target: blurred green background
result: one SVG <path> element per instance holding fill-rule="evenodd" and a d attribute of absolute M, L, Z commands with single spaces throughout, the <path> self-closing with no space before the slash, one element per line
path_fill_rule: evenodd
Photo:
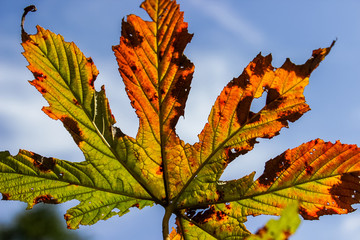
<path fill-rule="evenodd" d="M 80 236 L 77 231 L 67 229 L 65 222 L 62 216 L 56 207 L 42 204 L 41 205 L 37 205 L 31 210 L 21 212 L 15 217 L 11 223 L 0 223 L 0 240 L 73 240 L 92 239 L 83 235 Z"/>

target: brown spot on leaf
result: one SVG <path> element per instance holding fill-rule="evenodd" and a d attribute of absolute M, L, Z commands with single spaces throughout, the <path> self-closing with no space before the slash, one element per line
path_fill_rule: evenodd
<path fill-rule="evenodd" d="M 280 94 L 277 89 L 271 88 L 268 91 L 266 101 L 266 105 L 270 105 L 268 104 L 272 103 L 280 97 Z M 278 101 L 277 104 L 271 104 L 273 105 L 266 107 L 270 110 L 276 109 L 280 105 L 280 101 Z"/>
<path fill-rule="evenodd" d="M 134 204 L 130 207 L 134 207 L 139 208 L 140 207 L 139 203 L 136 203 Z"/>
<path fill-rule="evenodd" d="M 64 117 L 62 117 L 61 120 L 63 123 L 66 129 L 69 131 L 77 145 L 82 141 L 82 132 L 79 127 L 77 122 L 71 118 L 66 116 Z"/>
<path fill-rule="evenodd" d="M 225 203 L 225 205 L 226 209 L 231 210 L 232 206 L 231 208 L 231 203 Z"/>
<path fill-rule="evenodd" d="M 96 79 L 97 76 L 93 75 L 92 78 L 91 77 L 88 81 L 90 87 L 93 88 L 94 88 L 94 83 Z"/>
<path fill-rule="evenodd" d="M 94 83 L 97 77 L 99 72 L 98 71 L 94 65 L 94 63 L 91 57 L 90 57 L 85 60 L 87 60 L 87 64 L 86 64 L 88 68 L 92 69 L 92 76 L 88 79 L 88 83 L 91 88 L 94 89 Z"/>
<path fill-rule="evenodd" d="M 156 171 L 157 176 L 158 175 L 162 175 L 163 173 L 163 166 L 162 165 L 158 167 L 160 168 Z"/>
<path fill-rule="evenodd" d="M 226 89 L 230 89 L 235 86 L 237 86 L 242 89 L 245 90 L 250 83 L 249 78 L 250 80 L 250 77 L 246 71 L 243 71 L 241 75 L 238 78 L 234 78 L 227 84 Z M 228 91 L 225 91 L 225 95 L 229 94 L 228 93 Z"/>
<path fill-rule="evenodd" d="M 156 93 L 154 93 L 152 97 L 149 99 L 151 102 L 159 100 L 158 99 L 158 97 Z"/>
<path fill-rule="evenodd" d="M 338 214 L 335 210 L 331 208 L 324 207 L 320 209 L 316 212 L 316 215 L 320 217 L 321 216 L 325 215 L 329 215 Z"/>
<path fill-rule="evenodd" d="M 121 130 L 120 128 L 114 126 L 110 126 L 110 129 L 114 138 L 117 139 L 118 139 L 125 136 L 125 135 Z"/>
<path fill-rule="evenodd" d="M 283 232 L 285 236 L 285 239 L 283 240 L 288 240 L 289 238 L 292 234 L 290 231 L 285 231 Z"/>
<path fill-rule="evenodd" d="M 41 73 L 37 72 L 33 72 L 33 74 L 35 78 L 35 80 L 31 81 L 29 81 L 31 85 L 33 85 L 39 92 L 43 94 L 47 93 L 47 91 L 42 85 L 41 87 L 41 82 L 43 82 L 46 78 L 46 76 Z"/>
<path fill-rule="evenodd" d="M 43 94 L 48 93 L 46 92 L 48 91 L 43 88 L 38 88 L 39 91 Z"/>
<path fill-rule="evenodd" d="M 131 68 L 132 71 L 135 72 L 137 71 L 137 67 L 134 65 L 132 65 Z"/>
<path fill-rule="evenodd" d="M 299 214 L 306 220 L 318 220 L 319 218 L 318 216 L 314 216 L 309 213 L 308 212 L 305 208 L 301 207 L 299 207 Z"/>
<path fill-rule="evenodd" d="M 143 42 L 143 38 L 138 31 L 136 31 L 133 25 L 123 20 L 122 23 L 122 28 L 121 33 L 124 44 L 130 47 L 134 48 L 139 46 Z"/>
<path fill-rule="evenodd" d="M 77 106 L 79 106 L 80 105 L 77 99 L 73 99 L 73 103 Z"/>
<path fill-rule="evenodd" d="M 218 200 L 222 201 L 224 198 L 224 191 L 218 190 L 217 189 L 216 193 L 218 196 Z"/>
<path fill-rule="evenodd" d="M 328 208 L 324 206 L 325 207 L 320 208 L 315 212 L 310 212 L 306 209 L 304 207 L 300 207 L 299 210 L 299 214 L 306 220 L 318 220 L 320 216 L 327 215 L 339 214 L 334 209 L 330 208 Z"/>
<path fill-rule="evenodd" d="M 239 149 L 231 147 L 227 147 L 226 149 L 225 147 L 225 152 L 226 158 L 224 163 L 226 167 L 230 162 L 231 162 L 237 157 L 241 154 L 239 150 Z"/>
<path fill-rule="evenodd" d="M 261 228 L 256 232 L 257 237 L 258 236 L 263 237 L 268 231 L 268 230 L 267 226 L 265 226 Z"/>
<path fill-rule="evenodd" d="M 45 172 L 53 171 L 55 167 L 56 163 L 55 159 L 50 157 L 51 158 L 41 156 L 41 155 L 35 153 L 31 153 L 33 154 L 33 165 L 40 170 L 40 171 Z"/>
<path fill-rule="evenodd" d="M 67 214 L 65 214 L 64 217 L 65 221 L 66 219 L 67 225 L 67 229 L 72 229 L 72 227 L 71 227 L 69 222 L 67 221 L 70 221 L 72 217 L 71 215 Z"/>
<path fill-rule="evenodd" d="M 201 224 L 205 223 L 211 220 L 220 221 L 226 218 L 227 216 L 224 212 L 216 210 L 215 210 L 214 206 L 211 206 L 205 209 L 187 209 L 186 212 L 187 216 L 194 221 Z"/>
<path fill-rule="evenodd" d="M 38 81 L 42 82 L 48 77 L 42 73 L 38 72 L 32 72 L 34 76 Z"/>
<path fill-rule="evenodd" d="M 158 52 L 158 56 L 159 62 L 161 62 L 163 58 L 164 54 L 164 51 L 162 50 Z"/>
<path fill-rule="evenodd" d="M 284 125 L 287 126 L 287 123 L 284 123 L 287 121 L 294 122 L 300 118 L 303 114 L 304 113 L 310 110 L 309 106 L 307 104 L 306 107 L 302 109 L 297 111 L 293 111 L 285 112 L 281 115 L 280 115 L 278 120 L 281 122 L 283 122 Z"/>
<path fill-rule="evenodd" d="M 305 171 L 307 175 L 312 175 L 313 170 L 314 168 L 312 166 L 308 165 L 308 162 L 305 162 Z"/>
<path fill-rule="evenodd" d="M 184 56 L 183 53 L 184 50 L 186 46 L 191 40 L 193 36 L 193 34 L 189 34 L 187 28 L 187 23 L 182 23 L 182 27 L 176 31 L 174 38 L 175 40 L 172 44 L 172 45 L 174 48 L 174 54 L 172 55 Z"/>
<path fill-rule="evenodd" d="M 275 158 L 270 160 L 265 164 L 265 168 L 264 173 L 260 176 L 258 180 L 260 184 L 267 186 L 270 186 L 277 178 L 282 172 L 289 168 L 291 164 L 289 160 L 286 157 L 285 153 L 283 153 Z"/>
<path fill-rule="evenodd" d="M 59 203 L 58 200 L 57 200 L 50 195 L 41 195 L 43 196 L 36 197 L 34 200 L 34 204 L 37 204 L 42 202 L 48 204 L 57 204 Z"/>
<path fill-rule="evenodd" d="M 197 213 L 192 217 L 190 218 L 196 222 L 200 223 L 200 224 L 208 222 L 209 220 L 213 218 L 214 214 L 216 214 L 214 206 L 212 206 L 202 211 L 201 211 Z"/>
<path fill-rule="evenodd" d="M 2 193 L 2 200 L 9 200 L 10 198 L 10 194 L 6 193 Z"/>
<path fill-rule="evenodd" d="M 170 121 L 170 124 L 171 128 L 175 129 L 175 127 L 179 118 L 179 117 L 184 115 L 184 110 L 187 99 L 190 91 L 190 87 L 193 75 L 193 72 L 194 71 L 190 70 L 185 73 L 179 75 L 175 83 L 174 87 L 172 87 L 171 92 L 171 96 L 175 98 L 175 101 L 179 103 L 179 105 L 175 106 L 175 110 L 176 114 Z M 193 64 L 184 56 L 183 56 L 181 65 L 186 66 L 186 68 L 194 69 L 193 68 Z"/>
<path fill-rule="evenodd" d="M 273 69 L 272 65 L 271 67 L 272 58 L 271 54 L 268 55 L 264 57 L 259 53 L 251 63 L 250 68 L 250 69 L 254 75 L 261 77 L 263 76 L 268 69 Z"/>
<path fill-rule="evenodd" d="M 250 111 L 249 110 L 248 123 L 249 124 L 254 123 L 259 121 L 260 119 L 260 114 L 255 114 L 254 112 Z"/>
<path fill-rule="evenodd" d="M 245 149 L 241 149 L 233 147 L 227 147 L 224 149 L 226 157 L 225 162 L 225 166 L 226 166 L 231 162 L 237 157 L 241 155 L 247 154 L 246 153 L 250 150 L 251 150 L 255 143 L 259 143 L 256 140 L 256 138 L 253 138 L 246 141 L 247 142 L 247 146 Z"/>
<path fill-rule="evenodd" d="M 241 100 L 238 104 L 236 110 L 237 118 L 238 122 L 241 126 L 245 124 L 248 120 L 251 104 L 253 100 L 253 97 L 251 96 L 247 96 Z"/>
<path fill-rule="evenodd" d="M 216 220 L 219 221 L 220 221 L 226 218 L 226 214 L 224 212 L 220 211 L 216 211 Z"/>
<path fill-rule="evenodd" d="M 51 111 L 50 107 L 44 107 L 43 106 L 42 111 L 46 114 L 51 118 L 55 120 L 58 120 L 58 117 Z"/>
<path fill-rule="evenodd" d="M 64 214 L 64 218 L 67 222 L 68 221 L 71 219 L 71 215 L 67 214 Z"/>
<path fill-rule="evenodd" d="M 342 181 L 330 188 L 329 192 L 336 203 L 339 207 L 340 208 L 345 209 L 349 212 L 355 211 L 354 210 L 351 205 L 355 204 L 360 202 L 360 185 L 359 181 L 360 177 L 360 172 L 350 172 L 352 173 L 347 173 L 343 174 L 340 179 Z"/>

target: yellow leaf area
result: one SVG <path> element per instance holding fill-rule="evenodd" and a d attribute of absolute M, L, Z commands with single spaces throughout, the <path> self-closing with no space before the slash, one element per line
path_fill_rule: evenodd
<path fill-rule="evenodd" d="M 259 55 L 254 58 L 238 77 L 230 81 L 221 92 L 213 105 L 207 122 L 199 135 L 199 141 L 194 144 L 184 143 L 175 132 L 179 117 L 183 115 L 195 66 L 184 56 L 184 49 L 192 38 L 179 6 L 174 0 L 145 0 L 141 6 L 149 15 L 150 20 L 146 21 L 135 15 L 129 15 L 122 23 L 120 44 L 113 48 L 127 95 L 139 119 L 139 129 L 135 138 L 126 135 L 114 125 L 116 121 L 111 112 L 104 85 L 96 92 L 94 82 L 99 72 L 91 59 L 84 56 L 74 43 L 66 42 L 62 37 L 40 27 L 35 35 L 22 34 L 24 55 L 35 78 L 31 83 L 50 104 L 42 110 L 53 119 L 61 121 L 83 153 L 86 161 L 78 163 L 47 157 L 21 149 L 16 157 L 7 152 L 0 152 L 0 190 L 4 200 L 18 200 L 27 202 L 29 208 L 40 202 L 59 203 L 75 199 L 79 200 L 79 204 L 69 210 L 65 216 L 69 228 L 77 228 L 79 224 L 92 224 L 115 215 L 124 215 L 132 207 L 143 208 L 157 203 L 166 209 L 163 222 L 163 236 L 172 239 L 244 239 L 252 235 L 244 225 L 248 217 L 263 214 L 279 215 L 286 206 L 299 201 L 299 213 L 306 219 L 317 219 L 324 214 L 341 214 L 354 211 L 351 205 L 360 201 L 359 166 L 359 149 L 353 145 L 326 143 L 320 139 L 309 142 L 287 151 L 266 163 L 264 173 L 255 181 L 253 173 L 233 181 L 220 181 L 221 174 L 231 161 L 253 149 L 258 138 L 272 138 L 310 109 L 303 94 L 311 73 L 327 55 L 333 46 L 314 50 L 311 57 L 304 64 L 296 65 L 288 59 L 279 69 L 272 66 L 272 57 Z M 266 97 L 265 105 L 257 113 L 251 110 L 254 99 Z M 176 215 L 176 228 L 168 236 L 169 220 L 172 214 Z M 283 234 L 283 229 L 273 230 Z"/>

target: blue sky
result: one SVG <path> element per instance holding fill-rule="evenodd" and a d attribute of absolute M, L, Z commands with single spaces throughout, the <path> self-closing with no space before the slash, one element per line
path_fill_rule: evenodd
<path fill-rule="evenodd" d="M 263 55 L 272 53 L 274 66 L 280 67 L 287 57 L 297 64 L 301 64 L 309 58 L 313 49 L 329 46 L 334 39 L 339 39 L 326 59 L 312 75 L 309 86 L 305 90 L 306 99 L 312 110 L 296 122 L 291 124 L 289 129 L 283 129 L 280 135 L 270 140 L 261 140 L 254 150 L 231 163 L 221 179 L 238 178 L 256 169 L 258 177 L 263 170 L 265 162 L 286 150 L 316 138 L 334 142 L 339 139 L 344 143 L 360 144 L 360 114 L 359 97 L 360 81 L 358 72 L 360 64 L 360 14 L 360 2 L 356 0 L 341 1 L 333 0 L 312 0 L 294 1 L 282 0 L 260 1 L 230 0 L 178 0 L 189 24 L 189 31 L 196 34 L 184 53 L 195 63 L 195 72 L 184 118 L 180 119 L 177 129 L 181 138 L 190 143 L 195 142 L 207 119 L 211 106 L 226 83 L 240 74 L 245 66 L 261 51 Z M 135 136 L 137 131 L 137 119 L 126 95 L 111 47 L 119 43 L 121 20 L 131 13 L 146 17 L 146 13 L 138 7 L 142 1 L 110 0 L 100 2 L 93 0 L 62 1 L 28 0 L 2 0 L 0 14 L 0 150 L 8 150 L 15 155 L 19 148 L 33 151 L 43 155 L 74 161 L 83 161 L 83 156 L 59 121 L 53 121 L 40 110 L 47 103 L 35 89 L 26 82 L 34 78 L 26 68 L 27 62 L 21 55 L 20 36 L 20 20 L 24 7 L 34 3 L 39 11 L 28 15 L 25 25 L 26 32 L 34 33 L 37 24 L 54 32 L 63 35 L 66 41 L 74 41 L 87 57 L 92 57 L 100 73 L 96 83 L 97 90 L 104 84 L 118 125 L 127 135 Z M 122 217 L 114 217 L 89 227 L 83 226 L 77 231 L 95 239 L 161 239 L 161 224 L 163 209 L 156 207 L 134 210 Z M 318 221 L 304 221 L 292 240 L 309 239 L 360 239 L 360 211 L 342 216 L 324 216 Z M 25 209 L 25 204 L 14 202 L 0 201 L 0 222 L 8 222 L 16 213 Z M 249 218 L 248 228 L 255 230 L 265 222 L 267 217 Z M 56 207 L 63 212 L 77 202 L 71 202 Z"/>

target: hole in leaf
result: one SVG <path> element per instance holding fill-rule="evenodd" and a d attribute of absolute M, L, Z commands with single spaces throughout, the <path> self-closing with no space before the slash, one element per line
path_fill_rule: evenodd
<path fill-rule="evenodd" d="M 258 113 L 261 109 L 265 107 L 266 103 L 266 96 L 265 91 L 262 96 L 259 98 L 253 98 L 250 108 L 250 112 L 251 111 L 255 113 Z"/>

